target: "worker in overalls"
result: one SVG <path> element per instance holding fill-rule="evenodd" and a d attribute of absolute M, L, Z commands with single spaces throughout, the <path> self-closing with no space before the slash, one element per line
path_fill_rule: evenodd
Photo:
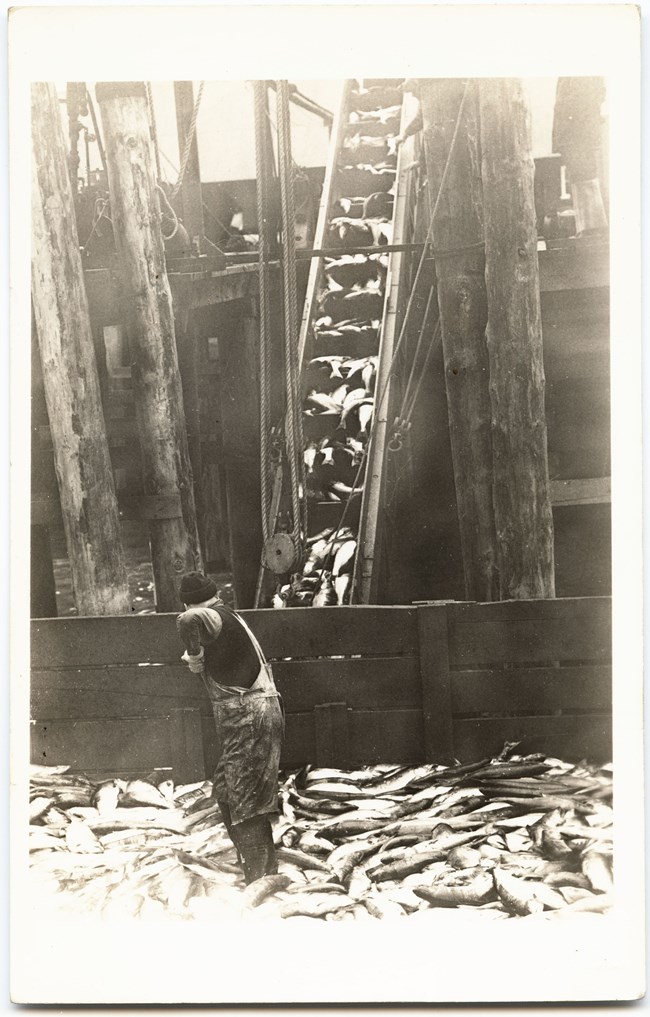
<path fill-rule="evenodd" d="M 211 701 L 221 754 L 213 778 L 213 796 L 218 803 L 223 821 L 237 851 L 247 884 L 265 875 L 278 872 L 270 816 L 278 810 L 278 770 L 284 727 L 282 704 L 274 683 L 272 673 L 257 640 L 243 619 L 220 601 L 215 583 L 199 571 L 183 575 L 179 592 L 186 610 L 177 617 L 177 628 L 185 650 L 182 658 L 193 673 L 201 675 Z"/>

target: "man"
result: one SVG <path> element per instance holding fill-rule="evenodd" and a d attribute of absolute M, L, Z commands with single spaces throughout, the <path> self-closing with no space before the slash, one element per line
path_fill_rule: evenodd
<path fill-rule="evenodd" d="M 177 628 L 185 649 L 182 658 L 194 674 L 200 674 L 210 697 L 220 746 L 220 755 L 213 779 L 213 795 L 219 806 L 223 821 L 236 848 L 247 885 L 264 875 L 277 872 L 277 863 L 273 841 L 270 815 L 277 811 L 279 759 L 284 731 L 284 720 L 280 697 L 275 687 L 271 669 L 255 637 L 241 617 L 220 601 L 215 583 L 201 572 L 190 572 L 183 576 L 179 592 L 186 610 L 177 617 Z"/>

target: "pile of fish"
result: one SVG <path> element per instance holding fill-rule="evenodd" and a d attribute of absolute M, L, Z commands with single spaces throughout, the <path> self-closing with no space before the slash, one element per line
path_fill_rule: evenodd
<path fill-rule="evenodd" d="M 82 774 L 70 774 L 68 766 L 31 766 L 29 817 L 30 865 L 35 904 L 74 913 L 100 913 L 105 915 L 154 917 L 164 913 L 186 916 L 199 912 L 200 904 L 240 909 L 242 881 L 233 846 L 218 818 L 218 809 L 211 797 L 212 786 L 210 780 L 175 787 L 171 781 L 152 775 L 150 780 L 111 780 L 95 783 Z"/>
<path fill-rule="evenodd" d="M 303 382 L 303 426 L 306 442 L 304 451 L 306 495 L 315 504 L 341 503 L 340 519 L 345 511 L 346 541 L 355 540 L 365 471 L 362 465 L 375 409 L 379 341 L 389 257 L 379 249 L 392 241 L 396 156 L 391 139 L 399 130 L 403 95 L 397 81 L 371 84 L 356 82 L 349 92 L 347 119 L 338 158 L 333 197 L 329 209 L 325 245 L 341 254 L 325 258 L 318 282 L 316 312 L 313 323 L 312 358 L 305 367 Z M 341 605 L 350 601 L 350 580 L 340 577 L 333 557 L 319 570 L 310 567 L 311 549 L 306 567 L 278 586 L 271 600 L 274 607 Z M 328 534 L 318 533 L 307 542 L 310 548 L 335 533 L 333 527 Z"/>
<path fill-rule="evenodd" d="M 490 919 L 517 917 L 555 919 L 579 913 L 605 914 L 612 905 L 612 767 L 568 763 L 541 755 L 514 756 L 511 744 L 500 756 L 468 765 L 400 767 L 381 765 L 350 771 L 305 767 L 286 776 L 279 788 L 280 811 L 274 829 L 279 871 L 245 888 L 232 846 L 210 797 L 210 781 L 176 788 L 168 781 L 109 781 L 96 785 L 83 776 L 67 774 L 64 767 L 33 767 L 30 809 L 30 855 L 37 891 L 52 890 L 60 907 L 142 917 L 164 913 L 182 917 L 281 919 L 304 918 L 343 921 L 408 917 L 429 921 L 453 909 Z"/>

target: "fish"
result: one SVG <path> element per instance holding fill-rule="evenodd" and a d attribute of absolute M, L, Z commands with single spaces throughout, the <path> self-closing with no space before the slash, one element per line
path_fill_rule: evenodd
<path fill-rule="evenodd" d="M 300 836 L 298 842 L 298 848 L 308 854 L 329 854 L 335 847 L 334 843 L 318 835 L 314 834 L 311 830 L 308 830 Z"/>
<path fill-rule="evenodd" d="M 124 783 L 116 780 L 110 780 L 99 785 L 93 795 L 91 800 L 93 808 L 96 808 L 99 815 L 105 815 L 113 812 L 116 808 L 124 787 Z"/>
<path fill-rule="evenodd" d="M 323 570 L 320 585 L 313 598 L 312 607 L 321 607 L 332 606 L 336 604 L 336 595 L 332 581 L 331 572 Z"/>
<path fill-rule="evenodd" d="M 247 886 L 243 894 L 243 906 L 247 908 L 256 908 L 269 896 L 285 889 L 289 886 L 291 881 L 288 875 L 280 873 L 276 873 L 263 876 L 255 880 Z"/>
<path fill-rule="evenodd" d="M 368 428 L 373 416 L 374 410 L 374 400 L 366 400 L 359 405 L 358 410 L 359 430 L 357 438 L 366 437 L 368 433 Z"/>
<path fill-rule="evenodd" d="M 308 393 L 307 400 L 313 407 L 318 410 L 320 414 L 324 414 L 339 415 L 341 411 L 341 404 L 337 402 L 329 395 L 322 392 L 318 392 L 314 389 Z"/>
<path fill-rule="evenodd" d="M 604 893 L 612 892 L 613 884 L 611 870 L 607 861 L 600 852 L 589 850 L 583 855 L 582 862 L 582 872 L 587 878 L 592 889 Z"/>
<path fill-rule="evenodd" d="M 298 895 L 294 898 L 289 899 L 283 904 L 280 914 L 283 919 L 298 916 L 302 916 L 318 918 L 353 904 L 353 900 L 345 894 L 331 893 L 324 894 L 310 894 Z"/>
<path fill-rule="evenodd" d="M 344 573 L 343 575 L 337 576 L 334 580 L 334 587 L 337 598 L 337 602 L 339 606 L 343 605 L 349 600 L 348 592 L 351 586 L 352 581 L 352 577 L 350 573 Z"/>
<path fill-rule="evenodd" d="M 500 899 L 507 909 L 515 914 L 522 916 L 541 912 L 544 907 L 543 902 L 536 896 L 535 891 L 526 881 L 513 876 L 503 869 L 495 868 L 493 872 L 494 885 Z"/>
<path fill-rule="evenodd" d="M 356 866 L 365 858 L 372 854 L 379 847 L 380 841 L 375 839 L 362 842 L 358 840 L 339 845 L 327 858 L 327 863 L 330 868 L 341 881 L 345 881 Z"/>
<path fill-rule="evenodd" d="M 303 456 L 305 465 L 306 465 L 308 474 L 314 474 L 314 467 L 316 456 L 318 452 L 318 447 L 316 443 L 312 441 L 310 441 L 304 451 Z"/>
<path fill-rule="evenodd" d="M 463 885 L 447 885 L 440 883 L 429 885 L 413 886 L 413 893 L 435 907 L 452 907 L 460 905 L 478 906 L 496 898 L 495 886 L 492 876 L 489 872 L 476 873 L 473 879 Z"/>
<path fill-rule="evenodd" d="M 476 849 L 460 845 L 450 851 L 447 857 L 447 863 L 456 869 L 461 869 L 479 865 L 481 860 L 480 852 Z"/>
<path fill-rule="evenodd" d="M 281 846 L 276 849 L 277 858 L 294 864 L 303 869 L 312 869 L 321 871 L 331 873 L 331 868 L 329 864 L 313 855 L 310 855 L 298 850 L 288 848 Z"/>
<path fill-rule="evenodd" d="M 356 539 L 350 539 L 340 545 L 335 554 L 332 569 L 332 577 L 336 578 L 344 571 L 350 571 L 350 567 L 353 562 L 357 544 Z"/>
<path fill-rule="evenodd" d="M 372 917 L 380 919 L 389 919 L 400 918 L 404 916 L 405 912 L 402 906 L 385 894 L 375 893 L 363 897 L 362 902 Z"/>
<path fill-rule="evenodd" d="M 347 893 L 355 900 L 359 900 L 367 894 L 372 888 L 372 883 L 363 866 L 357 865 L 351 872 L 347 882 Z"/>
<path fill-rule="evenodd" d="M 455 834 L 449 830 L 440 834 L 438 838 L 421 842 L 410 849 L 406 849 L 401 860 L 381 866 L 373 875 L 376 882 L 395 879 L 400 879 L 404 876 L 417 872 L 426 867 L 429 863 L 445 859 L 452 848 L 475 839 L 475 834 Z"/>
<path fill-rule="evenodd" d="M 307 883 L 296 883 L 287 887 L 287 894 L 306 893 L 339 893 L 346 894 L 346 888 L 340 883 L 321 881 Z"/>
<path fill-rule="evenodd" d="M 98 853 L 104 850 L 102 845 L 95 834 L 86 823 L 75 818 L 71 820 L 65 831 L 65 839 L 66 845 L 70 851 L 81 851 L 85 853 Z"/>
<path fill-rule="evenodd" d="M 158 788 L 148 782 L 136 779 L 126 783 L 124 790 L 123 804 L 130 803 L 134 804 L 155 806 L 161 808 L 174 808 L 174 802 L 169 800 L 162 794 Z"/>
<path fill-rule="evenodd" d="M 48 796 L 37 796 L 30 801 L 29 806 L 29 821 L 32 822 L 46 813 L 52 807 L 52 798 Z"/>
<path fill-rule="evenodd" d="M 340 412 L 340 426 L 344 426 L 346 419 L 351 411 L 367 399 L 367 393 L 365 388 L 357 388 L 349 391 L 344 398 Z"/>
<path fill-rule="evenodd" d="M 53 766 L 41 764 L 30 764 L 29 769 L 31 779 L 42 777 L 55 777 L 63 774 L 67 774 L 70 769 L 70 765 L 55 765 Z"/>
<path fill-rule="evenodd" d="M 578 888 L 588 891 L 591 885 L 587 876 L 582 873 L 561 870 L 559 871 L 549 872 L 543 876 L 545 882 L 550 886 L 557 887 L 562 891 L 567 887 Z"/>

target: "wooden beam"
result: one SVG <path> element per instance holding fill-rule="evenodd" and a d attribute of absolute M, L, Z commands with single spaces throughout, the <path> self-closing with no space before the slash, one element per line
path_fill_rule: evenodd
<path fill-rule="evenodd" d="M 196 243 L 200 252 L 204 234 L 204 222 L 197 136 L 196 129 L 190 146 L 189 156 L 180 190 L 183 214 L 182 219 L 191 241 Z M 174 81 L 174 91 L 180 160 L 183 156 L 192 118 L 195 100 L 192 81 Z"/>
<path fill-rule="evenodd" d="M 167 611 L 179 609 L 178 582 L 183 572 L 202 567 L 176 345 L 173 311 L 160 226 L 160 212 L 144 84 L 139 82 L 99 83 L 96 89 L 103 122 L 113 224 L 118 258 L 122 268 L 123 302 L 131 345 L 132 377 L 136 416 L 141 451 L 145 514 L 149 523 L 157 611 Z"/>
<path fill-rule="evenodd" d="M 542 336 L 531 142 L 529 116 L 520 79 L 483 79 L 479 84 L 486 272 L 489 313 L 487 332 L 492 412 L 493 490 L 498 549 L 499 592 L 501 599 L 544 598 L 555 596 L 553 522 L 548 473 Z"/>
<path fill-rule="evenodd" d="M 32 85 L 32 232 L 32 299 L 41 359 L 44 390 L 52 437 L 59 494 L 77 606 L 80 615 L 118 614 L 130 611 L 130 604 L 116 497 L 101 402 L 96 363 L 76 227 L 74 204 L 55 86 L 49 84 Z"/>
<path fill-rule="evenodd" d="M 56 592 L 48 525 L 36 524 L 32 521 L 30 547 L 30 613 L 32 618 L 57 617 Z"/>
<path fill-rule="evenodd" d="M 478 98 L 475 84 L 453 79 L 423 81 L 420 86 L 424 131 L 424 140 L 431 205 L 437 208 L 432 228 L 433 246 L 441 254 L 436 259 L 437 286 L 454 478 L 463 562 L 466 599 L 487 602 L 498 598 L 497 553 L 492 490 L 492 449 L 488 354 L 485 333 L 488 316 L 483 241 L 481 184 L 478 163 Z M 456 130 L 453 152 L 450 144 Z"/>
<path fill-rule="evenodd" d="M 424 743 L 425 759 L 430 762 L 446 760 L 454 756 L 449 665 L 447 612 L 444 605 L 427 605 L 417 607 L 420 673 L 422 688 L 422 707 L 424 726 Z"/>
<path fill-rule="evenodd" d="M 556 480 L 550 482 L 551 503 L 555 506 L 584 505 L 593 504 L 609 504 L 611 500 L 611 477 L 606 477 L 593 478 Z"/>

